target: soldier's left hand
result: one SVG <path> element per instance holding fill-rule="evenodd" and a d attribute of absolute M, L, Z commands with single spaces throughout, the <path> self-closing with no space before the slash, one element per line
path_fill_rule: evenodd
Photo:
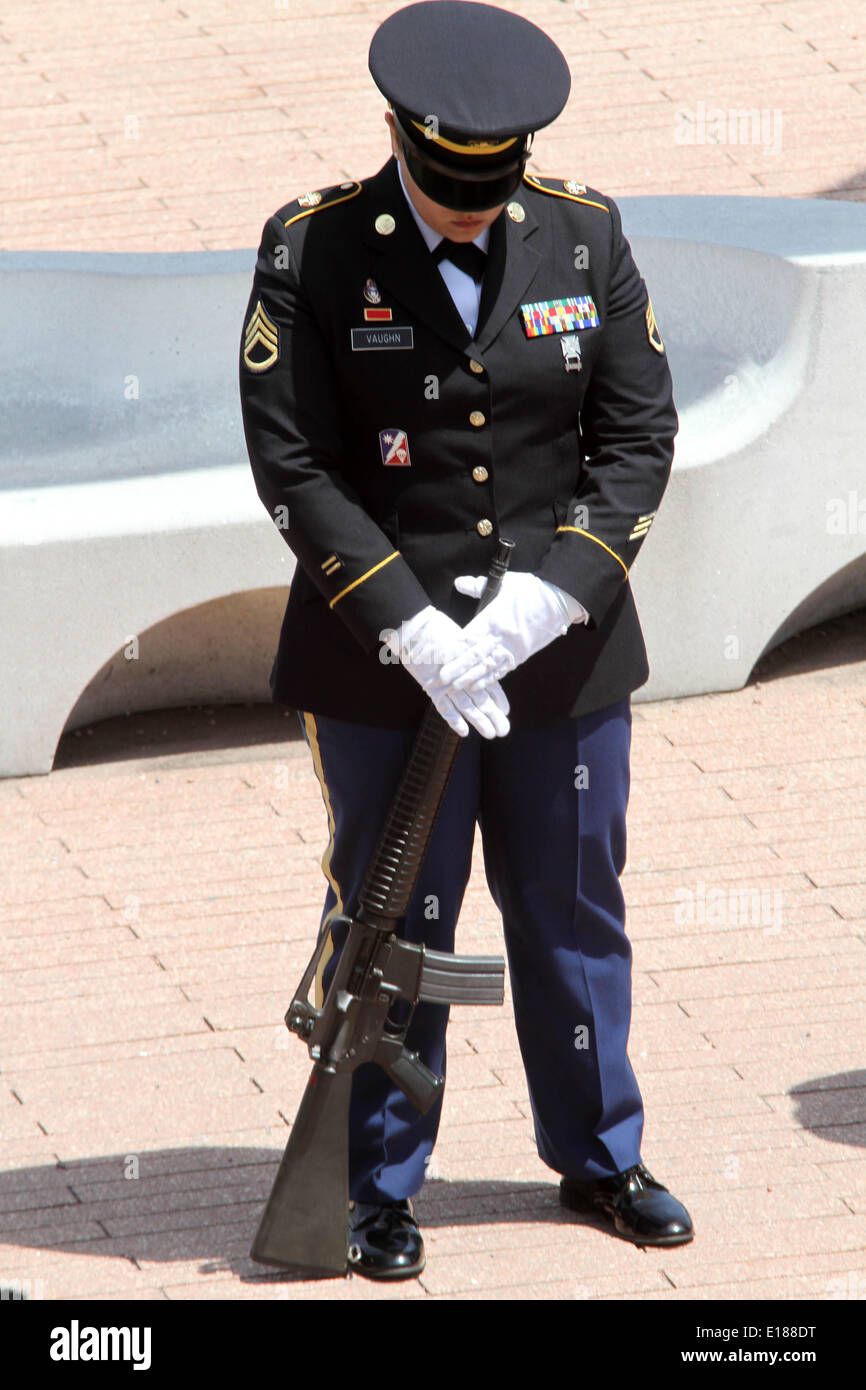
<path fill-rule="evenodd" d="M 588 614 L 581 604 L 563 590 L 531 573 L 516 572 L 505 574 L 496 598 L 461 630 L 469 645 L 466 650 L 443 667 L 440 676 L 442 681 L 457 690 L 476 688 L 503 676 L 568 630 L 571 622 L 587 622 Z M 460 593 L 479 599 L 487 582 L 484 576 L 460 576 L 453 582 Z"/>

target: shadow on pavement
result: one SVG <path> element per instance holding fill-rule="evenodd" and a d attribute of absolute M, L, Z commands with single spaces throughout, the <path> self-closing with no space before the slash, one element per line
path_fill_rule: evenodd
<path fill-rule="evenodd" d="M 866 1069 L 817 1077 L 789 1089 L 788 1094 L 794 1099 L 796 1119 L 801 1127 L 828 1141 L 866 1147 Z"/>
<path fill-rule="evenodd" d="M 238 762 L 238 749 L 242 749 L 244 760 L 252 761 L 277 756 L 287 743 L 304 745 L 296 712 L 279 704 L 245 704 L 234 705 L 190 706 L 116 716 L 64 734 L 58 744 L 53 770 L 124 761 L 132 771 L 138 759 L 152 769 Z"/>
<path fill-rule="evenodd" d="M 59 1250 L 82 1255 L 123 1257 L 138 1265 L 201 1259 L 200 1274 L 229 1272 L 247 1280 L 299 1281 L 304 1277 L 255 1265 L 248 1252 L 281 1157 L 272 1147 L 202 1147 L 99 1156 L 52 1165 L 25 1167 L 0 1174 L 0 1237 L 6 1244 Z M 575 1224 L 591 1226 L 611 1235 L 605 1218 L 565 1211 L 559 1204 L 557 1177 L 552 1172 L 548 1182 L 428 1180 L 414 1205 L 421 1229 L 508 1223 Z M 866 1146 L 866 1070 L 820 1076 L 791 1087 L 798 1124 L 823 1139 L 858 1146 Z"/>
<path fill-rule="evenodd" d="M 139 1265 L 201 1259 L 201 1274 L 229 1272 L 247 1279 L 286 1281 L 304 1277 L 254 1264 L 248 1252 L 281 1158 L 273 1148 L 198 1147 L 98 1156 L 59 1164 L 25 1167 L 0 1174 L 0 1238 L 5 1244 L 85 1255 L 123 1257 Z M 422 1229 L 513 1222 L 599 1225 L 594 1217 L 578 1215 L 560 1208 L 556 1175 L 547 1182 L 429 1180 L 414 1205 Z"/>
<path fill-rule="evenodd" d="M 866 665 L 866 608 L 861 608 L 833 620 L 822 622 L 795 635 L 763 656 L 752 670 L 747 686 L 754 685 L 833 668 L 842 668 L 859 663 Z"/>

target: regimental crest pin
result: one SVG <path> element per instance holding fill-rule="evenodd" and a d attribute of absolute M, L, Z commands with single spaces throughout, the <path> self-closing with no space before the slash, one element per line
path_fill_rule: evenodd
<path fill-rule="evenodd" d="M 381 301 L 381 293 L 373 278 L 368 278 L 364 287 L 364 297 L 370 305 L 379 305 Z"/>
<path fill-rule="evenodd" d="M 317 191 L 308 191 L 298 197 L 298 205 L 303 208 L 312 208 L 317 206 L 322 200 L 322 194 Z"/>
<path fill-rule="evenodd" d="M 244 343 L 243 360 L 248 369 L 257 373 L 266 371 L 274 365 L 279 355 L 279 329 L 264 309 L 259 299 L 244 331 Z"/>
<path fill-rule="evenodd" d="M 386 466 L 411 466 L 407 436 L 405 431 L 391 428 L 379 431 L 379 441 L 382 463 Z"/>

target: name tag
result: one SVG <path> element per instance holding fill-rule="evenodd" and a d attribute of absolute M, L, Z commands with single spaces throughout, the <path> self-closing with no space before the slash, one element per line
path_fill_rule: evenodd
<path fill-rule="evenodd" d="M 391 349 L 414 349 L 414 332 L 411 326 L 405 327 L 375 328 L 354 328 L 350 330 L 352 351 L 361 351 Z"/>

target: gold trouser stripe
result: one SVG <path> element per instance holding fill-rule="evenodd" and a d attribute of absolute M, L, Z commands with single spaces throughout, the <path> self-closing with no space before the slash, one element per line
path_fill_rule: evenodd
<path fill-rule="evenodd" d="M 333 608 L 339 600 L 382 568 L 392 560 L 400 553 L 396 550 L 389 555 L 347 586 L 334 597 L 329 603 L 329 607 Z"/>
<path fill-rule="evenodd" d="M 327 914 L 322 924 L 320 935 L 329 931 L 332 918 L 343 913 L 342 894 L 331 869 L 331 862 L 335 841 L 335 820 L 323 767 L 316 723 L 314 715 L 303 711 L 304 723 L 312 755 L 314 768 L 320 787 L 329 823 L 329 842 L 321 861 L 321 868 L 336 897 L 336 904 Z M 324 971 L 333 953 L 333 939 L 320 960 L 315 979 L 315 1007 L 321 1008 L 324 997 L 322 980 Z"/>
<path fill-rule="evenodd" d="M 628 577 L 628 569 L 620 557 L 608 546 L 601 540 L 582 528 L 571 526 L 559 526 L 556 531 L 576 532 L 583 535 L 592 540 L 600 546 L 618 562 L 622 568 L 625 576 Z"/>
<path fill-rule="evenodd" d="M 537 190 L 547 194 L 601 209 L 609 214 L 610 210 L 607 206 L 601 203 L 562 191 L 546 188 L 532 176 L 524 173 L 524 181 Z"/>
<path fill-rule="evenodd" d="M 307 209 L 286 220 L 284 224 L 287 227 L 307 216 L 311 215 L 317 211 L 327 208 L 335 206 L 356 196 L 361 191 L 362 183 L 356 183 L 354 189 L 343 196 L 339 198 L 335 198 Z"/>

